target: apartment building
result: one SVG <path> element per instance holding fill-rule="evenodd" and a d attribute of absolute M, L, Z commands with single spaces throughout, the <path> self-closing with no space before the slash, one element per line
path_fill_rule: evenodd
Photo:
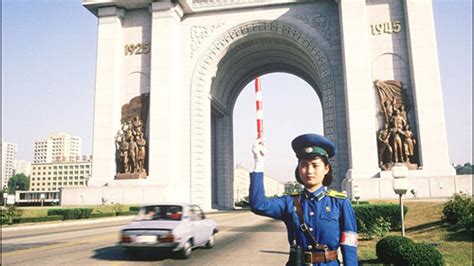
<path fill-rule="evenodd" d="M 5 142 L 3 138 L 1 140 L 1 175 L 2 173 L 0 188 L 6 187 L 10 178 L 13 176 L 15 165 L 15 161 L 17 153 L 17 144 Z"/>
<path fill-rule="evenodd" d="M 83 156 L 82 160 L 74 161 L 69 161 L 46 163 L 36 163 L 32 164 L 32 170 L 30 178 L 30 191 L 56 191 L 64 187 L 86 187 L 92 172 L 92 156 Z"/>
<path fill-rule="evenodd" d="M 47 138 L 43 140 L 36 141 L 34 147 L 34 163 L 47 163 L 63 161 L 79 161 L 81 153 L 81 138 L 64 133 L 59 132 L 49 134 Z"/>

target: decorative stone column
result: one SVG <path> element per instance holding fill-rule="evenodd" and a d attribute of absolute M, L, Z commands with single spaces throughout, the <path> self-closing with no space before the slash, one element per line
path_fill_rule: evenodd
<path fill-rule="evenodd" d="M 215 162 L 217 170 L 216 174 L 217 192 L 217 202 L 219 208 L 231 208 L 234 206 L 233 197 L 233 182 L 234 178 L 233 174 L 234 170 L 233 157 L 233 146 L 228 144 L 232 137 L 233 133 L 232 120 L 232 116 L 227 112 L 221 117 L 217 118 L 215 122 L 216 132 L 215 139 L 216 151 L 216 158 Z"/>
<path fill-rule="evenodd" d="M 376 135 L 375 104 L 375 100 L 371 78 L 371 71 L 368 36 L 368 30 L 365 1 L 349 1 L 341 0 L 339 3 L 339 14 L 341 31 L 343 62 L 344 88 L 347 112 L 347 118 L 349 165 L 350 168 L 346 174 L 346 179 L 370 178 L 375 176 L 379 173 L 377 151 Z"/>
<path fill-rule="evenodd" d="M 181 73 L 181 37 L 180 24 L 183 13 L 180 6 L 170 1 L 163 2 L 153 2 L 150 7 L 152 18 L 151 63 L 150 100 L 149 174 L 148 179 L 154 184 L 158 184 L 162 189 L 156 193 L 164 193 L 166 201 L 190 201 L 190 197 L 189 148 L 189 136 L 183 125 L 190 122 L 185 115 L 189 103 L 183 100 L 184 96 Z"/>
<path fill-rule="evenodd" d="M 116 169 L 115 158 L 115 144 L 114 137 L 117 131 L 120 127 L 120 93 L 121 89 L 120 78 L 122 68 L 123 48 L 121 19 L 125 16 L 125 10 L 112 6 L 110 7 L 102 7 L 98 9 L 98 40 L 97 55 L 94 121 L 93 128 L 93 158 L 92 177 L 89 182 L 89 186 L 101 186 L 113 181 Z"/>
<path fill-rule="evenodd" d="M 420 154 L 420 161 L 422 168 L 422 175 L 427 176 L 438 176 L 455 175 L 455 170 L 450 164 L 448 152 L 446 130 L 440 77 L 433 14 L 431 1 L 405 0 L 405 16 L 408 36 L 408 47 L 411 70 L 411 76 L 414 99 L 415 102 L 414 107 L 416 115 L 416 120 L 418 132 L 418 142 Z"/>

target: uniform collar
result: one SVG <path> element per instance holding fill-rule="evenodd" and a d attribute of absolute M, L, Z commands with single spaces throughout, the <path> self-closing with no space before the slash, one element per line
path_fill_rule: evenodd
<path fill-rule="evenodd" d="M 316 192 L 311 192 L 309 191 L 305 188 L 303 193 L 306 198 L 310 200 L 314 200 L 315 199 L 318 201 L 322 200 L 326 195 L 327 190 L 326 186 L 322 186 L 315 191 Z"/>

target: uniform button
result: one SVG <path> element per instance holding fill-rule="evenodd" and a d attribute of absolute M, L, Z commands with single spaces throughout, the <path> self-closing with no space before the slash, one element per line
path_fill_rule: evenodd
<path fill-rule="evenodd" d="M 310 230 L 312 233 L 313 229 L 314 228 L 309 228 L 309 232 Z"/>
<path fill-rule="evenodd" d="M 314 212 L 310 212 L 309 215 L 312 216 L 314 215 Z"/>

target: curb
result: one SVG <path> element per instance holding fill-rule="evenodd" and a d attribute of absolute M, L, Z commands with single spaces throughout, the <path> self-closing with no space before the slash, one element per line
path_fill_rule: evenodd
<path fill-rule="evenodd" d="M 70 226 L 89 224 L 94 224 L 103 222 L 124 221 L 131 220 L 135 215 L 131 216 L 112 217 L 92 219 L 73 220 L 69 221 L 62 221 L 49 223 L 35 224 L 20 224 L 7 227 L 2 227 L 1 232 L 3 233 L 7 232 L 11 232 L 23 230 L 31 230 L 49 228 L 65 227 Z"/>
<path fill-rule="evenodd" d="M 103 218 L 85 219 L 77 220 L 57 221 L 49 222 L 38 224 L 39 223 L 19 224 L 13 225 L 6 227 L 2 226 L 1 231 L 2 233 L 19 231 L 22 230 L 31 230 L 49 228 L 54 228 L 71 226 L 89 224 L 94 224 L 103 222 L 124 221 L 130 221 L 137 215 L 131 215 L 129 216 L 109 217 Z M 245 209 L 240 210 L 233 210 L 217 211 L 205 212 L 205 214 L 211 216 L 226 213 L 244 211 L 248 211 Z"/>

